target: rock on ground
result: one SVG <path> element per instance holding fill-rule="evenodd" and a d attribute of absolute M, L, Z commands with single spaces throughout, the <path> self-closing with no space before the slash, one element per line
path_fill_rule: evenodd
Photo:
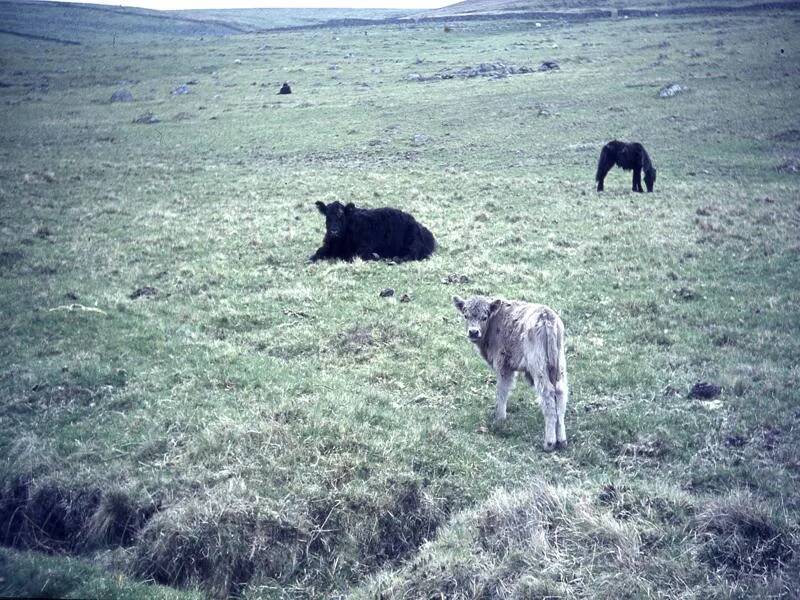
<path fill-rule="evenodd" d="M 114 92 L 111 96 L 110 100 L 112 103 L 123 102 L 132 102 L 134 99 L 132 93 L 127 89 L 123 88 Z"/>

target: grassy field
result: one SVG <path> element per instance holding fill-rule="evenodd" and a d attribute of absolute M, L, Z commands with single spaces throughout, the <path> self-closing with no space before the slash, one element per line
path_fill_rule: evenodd
<path fill-rule="evenodd" d="M 330 29 L 207 38 L 172 35 L 83 36 L 80 48 L 0 35 L 0 538 L 0 594 L 102 597 L 393 598 L 793 598 L 800 589 L 800 402 L 800 182 L 799 21 L 790 13 L 753 16 L 620 20 L 583 23 L 472 22 L 445 33 L 441 25 Z M 546 303 L 559 311 L 566 325 L 571 396 L 567 415 L 568 451 L 541 452 L 542 419 L 529 388 L 520 382 L 510 399 L 508 424 L 492 427 L 493 376 L 467 342 L 450 298 L 479 292 Z M 305 263 L 322 240 L 324 223 L 313 202 L 337 200 L 407 209 L 435 233 L 440 247 L 431 259 L 416 263 Z M 600 147 L 611 138 L 642 141 L 659 169 L 655 194 L 632 194 L 629 173 L 611 171 L 603 194 L 594 193 L 593 174 Z M 561 70 L 508 77 L 413 81 L 408 76 L 496 61 L 533 67 L 555 59 Z M 697 380 L 721 384 L 722 396 L 705 401 L 687 397 Z M 687 89 L 673 98 L 658 98 L 658 89 L 676 81 Z M 111 94 L 125 86 L 135 101 L 111 104 Z M 284 80 L 295 89 L 291 96 L 275 95 Z M 149 111 L 159 123 L 133 122 Z"/>

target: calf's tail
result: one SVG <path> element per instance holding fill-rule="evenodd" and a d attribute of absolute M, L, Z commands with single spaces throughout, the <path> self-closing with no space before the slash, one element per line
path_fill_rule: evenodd
<path fill-rule="evenodd" d="M 559 380 L 563 369 L 560 363 L 562 354 L 561 349 L 563 342 L 563 332 L 558 321 L 554 319 L 548 319 L 545 326 L 546 344 L 546 362 L 548 379 L 555 386 Z"/>

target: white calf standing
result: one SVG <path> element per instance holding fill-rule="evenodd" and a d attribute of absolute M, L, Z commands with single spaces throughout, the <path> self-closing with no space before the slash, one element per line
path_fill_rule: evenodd
<path fill-rule="evenodd" d="M 545 422 L 544 449 L 548 451 L 567 446 L 564 417 L 568 395 L 564 341 L 564 326 L 558 315 L 547 306 L 519 301 L 513 301 L 477 296 L 464 300 L 454 295 L 453 304 L 465 318 L 468 337 L 483 358 L 494 370 L 497 376 L 495 421 L 505 420 L 507 399 L 515 381 L 517 372 L 522 372 L 537 392 Z"/>

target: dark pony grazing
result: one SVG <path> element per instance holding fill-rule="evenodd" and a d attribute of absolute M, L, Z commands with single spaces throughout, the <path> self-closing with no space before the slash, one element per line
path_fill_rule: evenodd
<path fill-rule="evenodd" d="M 597 191 L 603 191 L 604 179 L 609 171 L 615 164 L 625 170 L 633 170 L 632 188 L 633 192 L 643 192 L 641 181 L 641 173 L 643 169 L 645 183 L 648 192 L 652 192 L 656 178 L 656 170 L 652 163 L 648 154 L 642 145 L 636 142 L 630 143 L 614 140 L 605 145 L 601 152 L 596 173 Z"/>
<path fill-rule="evenodd" d="M 387 207 L 375 209 L 357 208 L 352 202 L 345 205 L 337 201 L 326 205 L 318 201 L 316 205 L 318 209 L 326 218 L 326 232 L 322 246 L 308 259 L 313 262 L 322 259 L 339 259 L 350 261 L 357 257 L 366 260 L 393 259 L 398 261 L 419 260 L 429 257 L 435 249 L 435 241 L 431 232 L 415 220 L 413 216 L 397 209 Z"/>

